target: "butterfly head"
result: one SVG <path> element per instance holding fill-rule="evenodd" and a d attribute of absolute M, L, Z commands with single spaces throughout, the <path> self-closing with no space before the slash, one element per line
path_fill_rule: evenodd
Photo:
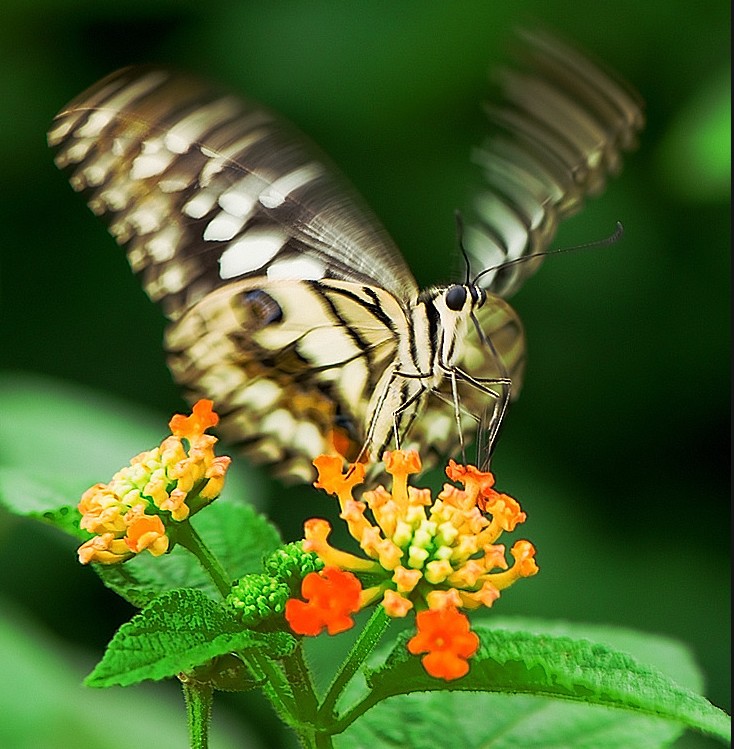
<path fill-rule="evenodd" d="M 480 308 L 486 300 L 486 293 L 484 289 L 474 284 L 452 284 L 443 290 L 443 302 L 448 310 L 458 313 L 470 313 L 475 309 Z"/>

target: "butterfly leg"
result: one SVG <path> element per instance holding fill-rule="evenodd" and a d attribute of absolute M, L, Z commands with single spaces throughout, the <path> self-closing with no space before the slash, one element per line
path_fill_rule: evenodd
<path fill-rule="evenodd" d="M 446 371 L 446 376 L 452 379 L 452 387 L 455 382 L 460 381 L 465 382 L 482 393 L 492 398 L 494 404 L 490 414 L 486 408 L 481 416 L 472 415 L 478 422 L 477 461 L 482 463 L 481 468 L 486 468 L 489 464 L 496 440 L 511 397 L 512 381 L 509 377 L 491 378 L 475 378 L 458 368 L 453 368 Z M 486 432 L 486 457 L 480 461 L 481 449 L 481 443 Z M 501 393 L 494 389 L 490 385 L 500 385 Z M 453 406 L 456 410 L 456 400 Z"/>
<path fill-rule="evenodd" d="M 452 394 L 452 401 L 460 446 L 463 463 L 466 464 L 466 456 L 463 430 L 461 424 L 461 413 L 456 374 L 456 370 L 452 368 L 450 373 L 450 377 Z"/>
<path fill-rule="evenodd" d="M 421 383 L 420 389 L 414 393 L 394 411 L 392 416 L 393 420 L 393 433 L 396 449 L 400 449 L 399 421 L 402 414 L 424 395 L 427 390 L 426 386 Z M 417 412 L 415 408 L 404 431 L 407 435 L 408 430 L 409 431 Z M 395 375 L 412 378 L 424 379 L 424 376 L 418 375 L 406 375 L 402 373 L 397 373 Z"/>

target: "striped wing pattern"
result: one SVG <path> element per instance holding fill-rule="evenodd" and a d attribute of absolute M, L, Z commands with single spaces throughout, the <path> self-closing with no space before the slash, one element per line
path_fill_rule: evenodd
<path fill-rule="evenodd" d="M 581 209 L 585 197 L 601 193 L 608 175 L 617 173 L 621 167 L 621 153 L 636 146 L 638 134 L 645 123 L 641 99 L 631 88 L 569 46 L 544 32 L 523 30 L 519 50 L 523 67 L 503 69 L 497 76 L 501 95 L 485 107 L 493 132 L 481 148 L 475 150 L 474 159 L 482 171 L 486 187 L 475 194 L 465 237 L 467 249 L 477 269 L 491 268 L 547 249 L 561 221 Z M 537 258 L 506 266 L 484 276 L 482 283 L 492 292 L 508 298 L 539 266 L 542 258 Z"/>
<path fill-rule="evenodd" d="M 113 235 L 125 248 L 133 270 L 138 273 L 148 293 L 173 320 L 212 290 L 234 278 L 263 275 L 272 280 L 285 277 L 337 278 L 378 285 L 402 299 L 416 296 L 418 290 L 410 271 L 380 223 L 319 151 L 281 119 L 263 107 L 217 89 L 194 77 L 156 68 L 127 68 L 110 75 L 72 101 L 56 117 L 48 141 L 57 148 L 55 160 L 59 167 L 69 170 L 72 187 L 84 193 L 93 212 L 106 220 Z"/>
<path fill-rule="evenodd" d="M 224 407 L 220 430 L 228 441 L 241 444 L 253 459 L 271 464 L 274 472 L 286 478 L 313 480 L 311 461 L 319 453 L 332 451 L 336 445 L 353 457 L 364 439 L 363 427 L 369 403 L 388 367 L 396 361 L 396 336 L 406 334 L 407 320 L 400 304 L 391 294 L 375 287 L 331 280 L 266 282 L 261 279 L 247 279 L 218 289 L 192 308 L 169 330 L 165 341 L 171 354 L 169 363 L 176 379 L 186 387 L 192 400 L 205 394 Z"/>
<path fill-rule="evenodd" d="M 148 295 L 160 304 L 171 321 L 165 337 L 171 371 L 192 400 L 204 396 L 215 400 L 224 436 L 286 479 L 311 480 L 314 455 L 336 449 L 352 458 L 365 444 L 372 453 L 390 444 L 395 426 L 403 444 L 407 435 L 419 445 L 426 463 L 456 449 L 460 431 L 473 438 L 479 418 L 500 395 L 493 399 L 464 379 L 458 383 L 461 426 L 457 429 L 456 401 L 438 347 L 444 320 L 431 300 L 442 299 L 443 289 L 420 291 L 391 238 L 327 158 L 278 116 L 259 105 L 217 89 L 193 77 L 157 68 L 139 67 L 119 70 L 88 89 L 58 113 L 48 137 L 57 162 L 126 252 Z M 526 39 L 532 74 L 506 72 L 501 81 L 505 97 L 489 112 L 497 133 L 477 155 L 488 185 L 474 200 L 474 221 L 467 226 L 465 242 L 479 269 L 546 249 L 559 220 L 577 209 L 585 195 L 599 190 L 607 173 L 617 170 L 619 151 L 630 146 L 643 118 L 633 96 L 578 54 L 543 35 Z M 481 381 L 510 378 L 513 398 L 520 390 L 525 358 L 524 334 L 518 317 L 501 297 L 491 293 L 475 315 L 490 348 L 473 327 L 458 325 L 462 338 L 452 343 L 450 369 Z M 533 260 L 482 277 L 490 292 L 509 294 L 536 267 Z"/>

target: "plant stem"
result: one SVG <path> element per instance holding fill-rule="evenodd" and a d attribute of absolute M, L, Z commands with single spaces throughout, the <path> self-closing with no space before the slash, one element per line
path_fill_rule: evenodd
<path fill-rule="evenodd" d="M 227 596 L 231 587 L 231 579 L 222 566 L 204 542 L 188 520 L 177 525 L 175 535 L 175 541 L 185 548 L 195 556 L 212 580 L 223 597 Z"/>
<path fill-rule="evenodd" d="M 239 653 L 249 667 L 254 678 L 259 682 L 264 693 L 281 719 L 288 725 L 297 728 L 297 709 L 296 700 L 291 686 L 279 666 L 257 650 L 251 650 Z"/>
<path fill-rule="evenodd" d="M 213 692 L 212 686 L 192 681 L 182 682 L 182 684 L 186 707 L 190 746 L 191 749 L 208 749 L 208 731 L 211 715 Z"/>
<path fill-rule="evenodd" d="M 382 606 L 377 606 L 336 675 L 319 709 L 320 722 L 329 721 L 333 718 L 336 703 L 348 683 L 372 651 L 389 624 L 390 619 Z"/>
<path fill-rule="evenodd" d="M 318 701 L 314 691 L 312 678 L 304 658 L 302 645 L 300 643 L 291 654 L 282 659 L 286 677 L 295 695 L 299 713 L 299 719 L 308 723 L 313 723 L 316 717 L 318 705 Z"/>

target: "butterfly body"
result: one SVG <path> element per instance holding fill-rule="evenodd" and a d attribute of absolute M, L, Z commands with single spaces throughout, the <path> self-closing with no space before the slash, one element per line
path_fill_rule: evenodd
<path fill-rule="evenodd" d="M 537 259 L 513 263 L 546 248 L 558 221 L 578 208 L 585 194 L 598 190 L 606 173 L 618 168 L 618 151 L 631 146 L 642 121 L 636 100 L 582 57 L 541 35 L 529 43 L 535 66 L 551 73 L 507 79 L 506 101 L 494 118 L 505 131 L 475 156 L 490 186 L 477 196 L 464 238 L 468 252 L 482 274 L 482 283 L 449 284 L 422 291 L 381 224 L 323 154 L 272 111 L 190 76 L 158 68 L 126 68 L 94 85 L 59 112 L 49 133 L 58 166 L 70 172 L 70 180 L 124 248 L 148 295 L 161 306 L 170 321 L 165 341 L 172 373 L 190 398 L 207 397 L 215 400 L 224 436 L 287 479 L 311 480 L 313 456 L 336 449 L 347 457 L 377 458 L 383 449 L 412 440 L 420 445 L 425 465 L 485 428 L 489 452 L 507 404 L 520 390 L 525 357 L 522 323 L 505 299 L 537 265 Z"/>

